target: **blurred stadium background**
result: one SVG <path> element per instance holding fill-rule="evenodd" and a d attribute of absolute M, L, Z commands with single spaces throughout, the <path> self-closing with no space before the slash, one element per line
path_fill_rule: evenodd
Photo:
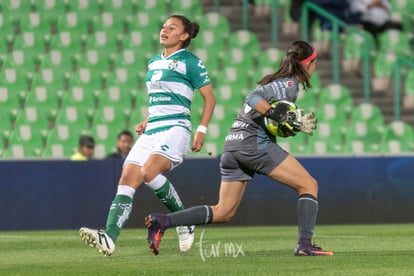
<path fill-rule="evenodd" d="M 2 35 L 0 43 L 0 159 L 50 158 L 67 159 L 76 148 L 79 135 L 84 132 L 93 135 L 97 142 L 95 157 L 100 159 L 113 150 L 117 133 L 124 129 L 134 130 L 135 124 L 146 116 L 146 90 L 144 81 L 147 59 L 159 51 L 158 36 L 159 28 L 168 15 L 180 13 L 201 24 L 201 31 L 190 47 L 205 63 L 210 73 L 217 99 L 216 111 L 209 127 L 206 148 L 216 157 L 221 152 L 225 135 L 243 101 L 244 96 L 253 88 L 261 76 L 275 69 L 289 44 L 294 40 L 309 37 L 319 52 L 318 69 L 312 78 L 313 88 L 306 95 L 302 92 L 297 103 L 300 107 L 316 113 L 319 121 L 318 133 L 310 139 L 301 134 L 293 139 L 280 140 L 280 144 L 292 153 L 299 155 L 342 155 L 349 156 L 411 154 L 414 150 L 414 61 L 409 55 L 412 51 L 411 39 L 414 21 L 414 4 L 409 1 L 393 1 L 393 18 L 400 18 L 404 24 L 403 32 L 388 31 L 381 35 L 378 49 L 372 46 L 372 36 L 350 26 L 341 33 L 321 30 L 317 21 L 305 31 L 307 22 L 294 22 L 289 15 L 290 1 L 256 0 L 256 6 L 249 5 L 248 0 L 128 0 L 68 0 L 62 1 L 42 0 L 19 1 L 11 0 L 0 0 L 0 28 Z M 192 111 L 194 120 L 198 120 L 202 105 L 201 97 L 196 94 Z M 309 4 L 304 10 L 324 14 Z M 191 156 L 208 157 L 207 153 L 198 153 Z"/>

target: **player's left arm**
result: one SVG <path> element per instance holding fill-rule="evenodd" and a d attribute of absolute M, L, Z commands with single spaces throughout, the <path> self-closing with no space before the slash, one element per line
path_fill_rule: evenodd
<path fill-rule="evenodd" d="M 207 128 L 211 119 L 215 107 L 216 101 L 211 84 L 206 85 L 201 87 L 200 86 L 199 91 L 204 100 L 204 103 L 200 121 L 196 131 L 194 135 L 193 144 L 192 142 L 191 150 L 196 152 L 200 151 L 204 143 Z"/>

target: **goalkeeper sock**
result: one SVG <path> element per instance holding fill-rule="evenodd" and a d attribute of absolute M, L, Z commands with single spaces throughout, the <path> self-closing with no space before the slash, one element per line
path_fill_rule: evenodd
<path fill-rule="evenodd" d="M 211 207 L 206 205 L 199 205 L 201 206 L 196 206 L 176 212 L 165 215 L 163 214 L 155 214 L 157 217 L 159 222 L 163 228 L 167 228 L 172 227 L 186 225 L 199 225 L 210 224 L 213 218 L 212 215 L 213 215 Z"/>
<path fill-rule="evenodd" d="M 129 215 L 132 209 L 132 205 L 133 197 L 136 190 L 126 185 L 119 185 L 117 193 L 111 205 L 106 224 L 106 229 L 105 231 L 108 235 L 113 241 L 115 244 L 117 239 L 120 234 L 121 229 L 129 218 Z"/>
<path fill-rule="evenodd" d="M 314 227 L 316 223 L 316 219 L 318 210 L 318 203 L 317 199 L 313 196 L 309 194 L 304 194 L 299 197 L 298 202 L 298 228 L 299 240 L 306 239 L 312 239 Z"/>
<path fill-rule="evenodd" d="M 159 175 L 151 181 L 146 183 L 149 187 L 153 189 L 155 194 L 160 200 L 171 212 L 175 212 L 184 209 L 184 207 L 179 196 L 178 195 L 174 187 L 168 180 L 165 176 Z"/>

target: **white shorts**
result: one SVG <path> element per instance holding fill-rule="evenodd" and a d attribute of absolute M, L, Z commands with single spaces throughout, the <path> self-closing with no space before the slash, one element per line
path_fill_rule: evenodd
<path fill-rule="evenodd" d="M 149 135 L 145 134 L 141 135 L 137 141 L 136 141 L 125 160 L 125 163 L 130 163 L 143 166 L 150 154 L 160 154 L 171 160 L 171 170 L 181 164 L 184 158 L 187 154 L 190 146 L 191 133 L 187 130 L 181 127 L 174 127 L 167 130 L 154 133 Z"/>

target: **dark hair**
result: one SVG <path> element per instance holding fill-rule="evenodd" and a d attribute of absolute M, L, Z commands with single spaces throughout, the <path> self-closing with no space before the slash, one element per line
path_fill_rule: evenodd
<path fill-rule="evenodd" d="M 132 133 L 128 130 L 125 130 L 121 131 L 118 135 L 117 139 L 119 140 L 123 135 L 126 135 L 132 138 L 133 138 L 133 137 Z"/>
<path fill-rule="evenodd" d="M 79 138 L 79 143 L 78 141 L 79 146 L 94 147 L 95 145 L 95 141 L 93 137 L 89 135 L 81 135 Z"/>
<path fill-rule="evenodd" d="M 294 76 L 297 78 L 300 83 L 302 83 L 305 90 L 311 88 L 310 77 L 307 71 L 301 63 L 301 61 L 311 56 L 314 51 L 314 49 L 310 44 L 305 41 L 294 41 L 289 47 L 286 54 L 281 63 L 277 71 L 273 73 L 267 75 L 262 78 L 257 84 L 263 85 L 271 82 L 279 78 Z M 310 62 L 314 62 L 315 59 Z"/>
<path fill-rule="evenodd" d="M 196 37 L 199 31 L 200 26 L 199 25 L 199 24 L 195 22 L 191 22 L 188 18 L 182 15 L 178 15 L 176 14 L 169 17 L 170 18 L 175 18 L 180 19 L 184 26 L 184 32 L 188 33 L 189 34 L 189 38 L 188 39 L 184 41 L 182 46 L 183 48 L 187 48 L 189 45 L 191 41 L 191 39 Z"/>

